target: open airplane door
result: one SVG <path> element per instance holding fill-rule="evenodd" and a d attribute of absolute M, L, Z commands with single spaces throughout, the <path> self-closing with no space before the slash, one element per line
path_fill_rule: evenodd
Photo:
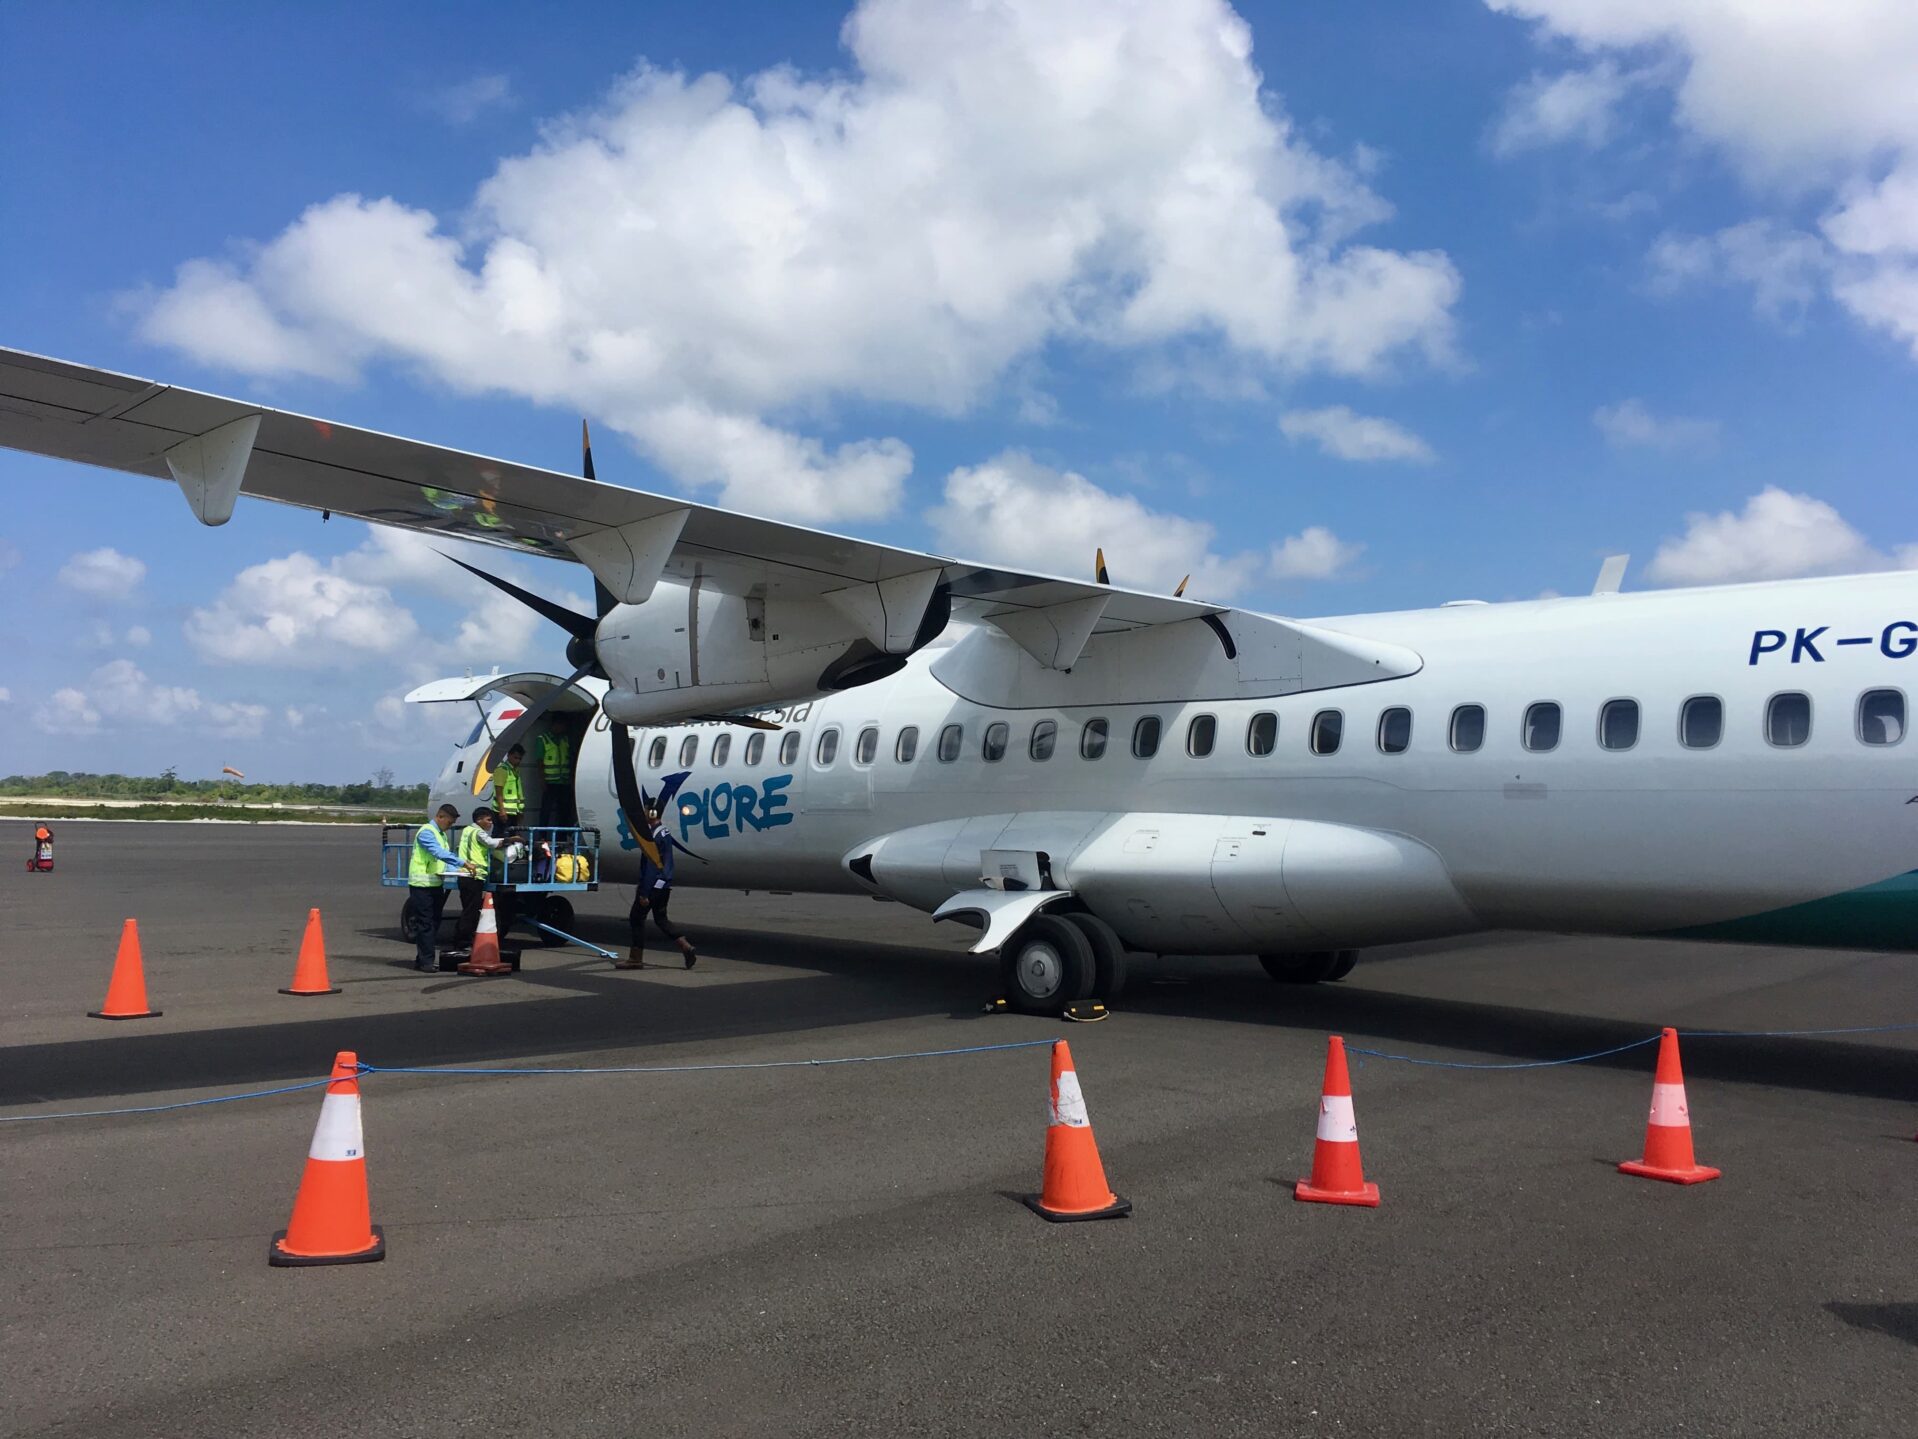
<path fill-rule="evenodd" d="M 464 813 L 471 809 L 475 798 L 484 792 L 493 777 L 486 756 L 495 739 L 530 706 L 558 687 L 546 710 L 548 728 L 569 739 L 569 785 L 586 731 L 600 703 L 597 691 L 604 683 L 588 680 L 567 684 L 564 677 L 544 672 L 521 672 L 447 678 L 423 684 L 404 696 L 408 704 L 473 703 L 478 713 L 474 730 L 456 745 L 456 753 L 434 786 L 434 803 L 448 798 Z M 544 780 L 534 753 L 525 773 L 535 803 Z"/>

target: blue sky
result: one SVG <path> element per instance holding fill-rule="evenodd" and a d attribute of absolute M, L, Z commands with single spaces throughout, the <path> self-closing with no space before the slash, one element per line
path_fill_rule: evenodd
<path fill-rule="evenodd" d="M 1632 552 L 1631 584 L 1692 584 L 1911 563 L 1918 508 L 1905 477 L 1918 443 L 1918 123 L 1907 95 L 1918 66 L 1918 6 L 1842 0 L 1805 22 L 1758 1 L 1489 0 L 1359 5 L 874 0 L 860 7 L 749 4 L 457 7 L 61 6 L 0 9 L 0 130 L 33 141 L 0 149 L 0 342 L 524 461 L 571 467 L 579 412 L 599 425 L 601 477 L 977 557 L 1077 572 L 1103 542 L 1116 575 L 1290 613 L 1325 614 L 1587 590 L 1605 553 Z M 436 770 L 448 725 L 396 703 L 418 679 L 497 664 L 564 668 L 557 636 L 506 612 L 425 552 L 355 525 L 246 504 L 224 530 L 202 530 L 168 486 L 1 453 L 0 587 L 19 623 L 0 661 L 0 705 L 18 769 L 244 770 L 260 778 L 350 781 L 384 765 L 415 778 Z M 577 596 L 584 572 L 523 561 L 520 579 Z"/>

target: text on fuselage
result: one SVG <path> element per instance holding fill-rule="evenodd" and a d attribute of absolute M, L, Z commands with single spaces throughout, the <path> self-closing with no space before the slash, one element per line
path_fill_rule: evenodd
<path fill-rule="evenodd" d="M 1894 621 L 1875 634 L 1833 637 L 1829 635 L 1830 626 L 1800 627 L 1794 630 L 1768 629 L 1754 631 L 1747 663 L 1755 667 L 1767 655 L 1779 655 L 1779 663 L 1824 663 L 1827 657 L 1823 650 L 1857 646 L 1873 646 L 1886 658 L 1903 659 L 1918 653 L 1918 622 Z"/>

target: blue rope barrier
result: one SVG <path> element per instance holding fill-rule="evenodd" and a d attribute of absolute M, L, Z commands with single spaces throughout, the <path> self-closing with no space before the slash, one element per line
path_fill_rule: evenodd
<path fill-rule="evenodd" d="M 1566 1058 L 1530 1061 L 1483 1063 L 1471 1063 L 1439 1060 L 1374 1050 L 1350 1045 L 1346 1046 L 1347 1053 L 1429 1067 L 1472 1070 L 1515 1070 L 1562 1066 L 1586 1062 L 1640 1048 L 1658 1041 L 1662 1036 L 1656 1034 L 1607 1049 Z"/>
<path fill-rule="evenodd" d="M 273 1089 L 183 1101 L 159 1105 L 117 1109 L 9 1116 L 0 1116 L 0 1123 L 25 1122 L 158 1113 L 300 1092 L 333 1083 L 330 1077 Z"/>
<path fill-rule="evenodd" d="M 501 1076 L 678 1073 L 819 1067 L 945 1057 L 1051 1046 L 1056 1040 L 1044 1039 L 941 1050 L 796 1060 L 653 1066 L 534 1068 L 480 1068 L 383 1066 L 360 1062 L 356 1072 L 363 1075 L 390 1074 Z M 0 1123 L 25 1122 L 151 1114 L 300 1092 L 333 1083 L 331 1076 L 289 1086 L 150 1106 L 0 1117 Z"/>

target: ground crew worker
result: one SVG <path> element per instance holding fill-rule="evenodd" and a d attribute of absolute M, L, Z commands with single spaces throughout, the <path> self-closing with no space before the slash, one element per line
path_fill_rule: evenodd
<path fill-rule="evenodd" d="M 409 850 L 408 896 L 402 917 L 414 931 L 416 942 L 415 969 L 424 972 L 438 972 L 437 944 L 439 927 L 447 896 L 442 880 L 447 873 L 458 874 L 461 862 L 447 842 L 459 812 L 453 805 L 441 804 L 432 824 L 419 826 Z"/>
<path fill-rule="evenodd" d="M 508 752 L 505 763 L 494 773 L 493 780 L 498 817 L 497 828 L 502 835 L 509 834 L 519 827 L 525 808 L 525 790 L 518 768 L 524 757 L 524 748 L 516 743 Z"/>
<path fill-rule="evenodd" d="M 488 880 L 492 877 L 494 853 L 508 841 L 492 836 L 497 814 L 490 807 L 481 806 L 474 811 L 471 821 L 461 833 L 457 852 L 463 868 L 458 884 L 462 908 L 456 929 L 455 949 L 469 952 L 479 924 Z M 505 911 L 506 897 L 503 893 L 495 904 L 496 925 L 503 934 L 508 922 Z"/>
<path fill-rule="evenodd" d="M 657 865 L 650 857 L 643 857 L 640 882 L 629 917 L 631 947 L 626 961 L 616 963 L 617 969 L 644 969 L 644 923 L 649 912 L 659 931 L 677 947 L 683 959 L 684 968 L 690 970 L 698 959 L 690 940 L 670 924 L 667 913 L 673 882 L 675 841 L 655 808 L 646 814 L 649 837 L 659 858 Z"/>
<path fill-rule="evenodd" d="M 543 827 L 572 827 L 575 823 L 570 802 L 572 743 L 569 736 L 556 730 L 540 731 L 536 739 L 540 757 L 543 787 L 539 809 L 539 824 Z"/>

